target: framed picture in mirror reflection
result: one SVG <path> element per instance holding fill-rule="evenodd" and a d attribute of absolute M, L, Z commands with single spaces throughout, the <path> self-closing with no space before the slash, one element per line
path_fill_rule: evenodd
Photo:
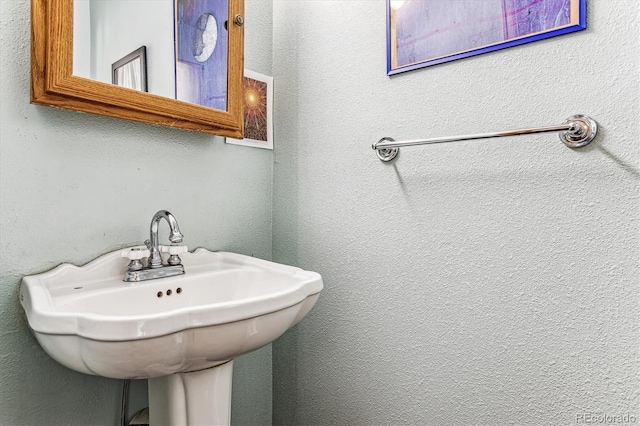
<path fill-rule="evenodd" d="M 226 111 L 228 102 L 227 95 L 227 89 L 229 34 L 228 28 L 229 2 L 225 0 L 175 0 L 174 6 L 175 34 L 175 45 L 176 99 L 216 109 Z"/>
<path fill-rule="evenodd" d="M 119 86 L 146 92 L 148 91 L 147 82 L 146 50 L 146 46 L 142 46 L 119 60 L 112 64 L 112 83 Z"/>

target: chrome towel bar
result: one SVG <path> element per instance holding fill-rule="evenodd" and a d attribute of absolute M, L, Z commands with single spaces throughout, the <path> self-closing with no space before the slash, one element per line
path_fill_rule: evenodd
<path fill-rule="evenodd" d="M 591 118 L 585 115 L 575 115 L 568 118 L 563 124 L 553 126 L 488 133 L 421 139 L 401 141 L 397 141 L 388 137 L 384 137 L 372 145 L 380 160 L 387 162 L 392 160 L 399 154 L 399 147 L 470 140 L 521 135 L 538 133 L 557 132 L 561 132 L 559 136 L 563 143 L 567 146 L 572 148 L 576 148 L 584 146 L 590 143 L 595 137 L 597 133 L 597 123 Z"/>

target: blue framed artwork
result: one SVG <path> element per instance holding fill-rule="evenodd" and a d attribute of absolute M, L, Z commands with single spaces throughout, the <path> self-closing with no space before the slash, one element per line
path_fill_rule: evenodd
<path fill-rule="evenodd" d="M 176 62 L 176 99 L 225 111 L 227 110 L 228 34 L 227 30 L 229 10 L 228 0 L 175 0 L 174 6 Z"/>
<path fill-rule="evenodd" d="M 387 0 L 387 74 L 392 75 L 543 39 L 586 29 L 586 0 Z"/>

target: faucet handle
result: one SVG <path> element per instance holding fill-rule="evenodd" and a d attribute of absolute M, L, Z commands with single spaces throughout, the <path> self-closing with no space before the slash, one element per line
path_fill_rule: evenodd
<path fill-rule="evenodd" d="M 149 256 L 150 252 L 146 249 L 136 248 L 121 251 L 121 257 L 130 259 L 128 266 L 128 271 L 133 272 L 138 271 L 143 269 L 143 265 L 141 259 Z"/>
<path fill-rule="evenodd" d="M 143 258 L 147 257 L 150 255 L 150 251 L 148 249 L 132 248 L 130 249 L 121 251 L 121 257 L 130 259 L 131 260 L 139 260 Z"/>
<path fill-rule="evenodd" d="M 176 266 L 181 264 L 181 260 L 178 255 L 182 253 L 187 252 L 187 246 L 182 246 L 172 245 L 168 246 L 162 245 L 164 246 L 160 246 L 160 251 L 163 253 L 169 253 L 170 255 L 167 261 L 168 265 L 172 266 Z"/>
<path fill-rule="evenodd" d="M 174 255 L 178 255 L 182 253 L 184 253 L 188 251 L 188 247 L 186 246 L 171 245 L 169 246 L 165 245 L 161 245 L 159 248 L 162 253 L 168 253 L 173 256 Z"/>

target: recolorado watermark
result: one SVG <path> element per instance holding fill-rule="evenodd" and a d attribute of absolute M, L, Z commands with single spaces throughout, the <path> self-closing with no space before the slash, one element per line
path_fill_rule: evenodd
<path fill-rule="evenodd" d="M 577 424 L 607 425 L 610 424 L 634 424 L 638 423 L 638 416 L 630 413 L 620 414 L 612 414 L 600 412 L 584 412 L 582 413 L 577 413 L 575 419 Z"/>

